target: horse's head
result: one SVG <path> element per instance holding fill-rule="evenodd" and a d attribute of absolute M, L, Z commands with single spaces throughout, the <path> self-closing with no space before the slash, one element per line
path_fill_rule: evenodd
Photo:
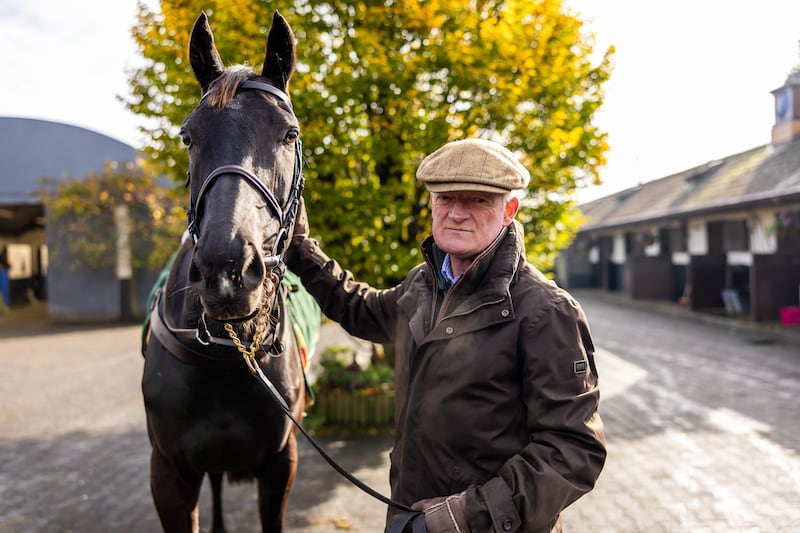
<path fill-rule="evenodd" d="M 283 267 L 281 258 L 285 235 L 290 231 L 302 187 L 301 158 L 298 123 L 288 96 L 288 83 L 295 66 L 295 48 L 292 30 L 282 16 L 276 11 L 268 37 L 264 65 L 260 75 L 242 66 L 224 68 L 205 14 L 196 21 L 190 38 L 190 62 L 203 94 L 201 101 L 183 123 L 181 133 L 183 143 L 188 147 L 190 162 L 188 181 L 190 192 L 189 230 L 196 242 L 189 274 L 190 287 L 199 295 L 206 314 L 217 321 L 234 321 L 252 317 L 276 289 Z"/>

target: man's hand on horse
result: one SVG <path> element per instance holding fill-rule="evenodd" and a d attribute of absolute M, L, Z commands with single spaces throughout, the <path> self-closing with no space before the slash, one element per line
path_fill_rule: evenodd
<path fill-rule="evenodd" d="M 290 245 L 295 242 L 298 243 L 309 237 L 309 228 L 307 214 L 303 197 L 301 195 L 294 225 L 294 227 Z"/>
<path fill-rule="evenodd" d="M 427 533 L 470 533 L 471 530 L 467 520 L 466 505 L 466 491 L 451 496 L 421 500 L 412 505 L 412 509 L 424 512 L 425 527 Z"/>

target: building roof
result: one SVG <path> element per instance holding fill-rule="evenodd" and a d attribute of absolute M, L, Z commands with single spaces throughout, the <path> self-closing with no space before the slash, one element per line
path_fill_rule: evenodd
<path fill-rule="evenodd" d="M 0 194 L 0 204 L 35 203 L 31 196 L 39 187 L 39 180 L 44 177 L 59 178 L 84 176 L 92 172 L 101 172 L 107 160 L 134 162 L 140 155 L 133 147 L 112 138 L 84 128 L 55 122 L 28 118 L 0 117 Z"/>
<path fill-rule="evenodd" d="M 800 200 L 800 137 L 790 142 L 778 145 L 765 145 L 640 185 L 579 206 L 585 217 L 581 231 L 614 227 L 683 216 L 724 211 L 751 205 Z"/>
<path fill-rule="evenodd" d="M 133 147 L 104 135 L 79 127 L 50 121 L 26 118 L 0 117 L 0 234 L 16 234 L 41 224 L 42 208 L 35 193 L 40 188 L 40 179 L 46 177 L 58 179 L 85 176 L 92 172 L 101 173 L 107 161 L 132 162 L 139 158 L 139 154 Z"/>

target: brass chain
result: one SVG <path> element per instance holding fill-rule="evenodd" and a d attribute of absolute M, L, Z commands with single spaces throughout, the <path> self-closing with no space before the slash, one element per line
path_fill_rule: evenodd
<path fill-rule="evenodd" d="M 265 335 L 266 329 L 266 324 L 262 321 L 257 325 L 249 350 L 241 341 L 230 323 L 226 322 L 224 327 L 232 341 L 242 355 L 248 367 L 252 373 L 256 373 L 256 364 L 255 356 Z"/>
<path fill-rule="evenodd" d="M 257 323 L 251 344 L 249 350 L 239 338 L 232 325 L 227 321 L 223 326 L 234 344 L 243 357 L 252 374 L 258 374 L 258 368 L 255 356 L 259 349 L 266 335 L 268 318 L 272 305 L 267 305 L 278 286 L 275 273 L 273 272 L 270 281 L 269 291 L 265 286 L 264 295 L 262 301 L 261 310 L 257 318 Z"/>

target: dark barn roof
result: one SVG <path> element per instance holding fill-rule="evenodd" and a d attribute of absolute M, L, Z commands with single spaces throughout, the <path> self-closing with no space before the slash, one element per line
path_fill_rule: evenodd
<path fill-rule="evenodd" d="M 779 205 L 784 202 L 800 200 L 800 137 L 791 142 L 779 145 L 766 145 L 672 175 L 584 204 L 579 206 L 586 219 L 580 231 L 608 228 L 683 216 L 722 212 L 736 208 L 761 205 Z"/>

